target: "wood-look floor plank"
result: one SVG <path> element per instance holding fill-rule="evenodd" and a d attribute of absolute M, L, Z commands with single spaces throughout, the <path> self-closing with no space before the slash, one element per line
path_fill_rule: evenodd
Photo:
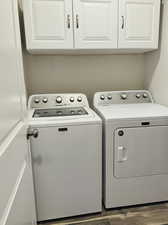
<path fill-rule="evenodd" d="M 103 212 L 98 214 L 82 216 L 64 219 L 57 220 L 44 223 L 42 224 L 45 225 L 168 225 L 168 203 L 159 203 L 161 204 L 157 204 L 149 205 L 132 207 L 117 209 L 107 210 L 103 210 Z"/>

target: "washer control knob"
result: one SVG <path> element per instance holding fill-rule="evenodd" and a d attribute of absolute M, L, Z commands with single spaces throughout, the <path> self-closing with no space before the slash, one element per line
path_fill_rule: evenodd
<path fill-rule="evenodd" d="M 113 98 L 111 97 L 113 96 L 109 95 L 107 96 L 108 100 L 111 100 Z"/>
<path fill-rule="evenodd" d="M 80 95 L 77 99 L 78 102 L 82 102 L 82 97 Z"/>
<path fill-rule="evenodd" d="M 61 102 L 62 104 L 62 98 L 63 97 L 60 96 L 56 97 L 56 103 L 60 104 Z"/>
<path fill-rule="evenodd" d="M 74 102 L 75 101 L 74 97 L 70 97 L 70 102 Z"/>
<path fill-rule="evenodd" d="M 136 96 L 137 99 L 140 99 L 141 98 L 141 94 L 137 93 Z"/>
<path fill-rule="evenodd" d="M 43 98 L 42 102 L 43 100 L 43 103 L 47 103 L 48 102 L 48 98 Z"/>
<path fill-rule="evenodd" d="M 143 96 L 143 98 L 148 98 L 148 94 L 146 93 L 144 93 Z"/>
<path fill-rule="evenodd" d="M 121 93 L 121 98 L 122 100 L 126 100 L 128 96 L 126 95 L 128 94 L 123 93 L 122 95 Z"/>
<path fill-rule="evenodd" d="M 101 95 L 100 98 L 101 100 L 105 100 L 105 96 L 103 95 Z"/>
<path fill-rule="evenodd" d="M 39 98 L 35 98 L 34 101 L 34 103 L 38 104 L 39 102 L 40 104 L 40 99 Z"/>

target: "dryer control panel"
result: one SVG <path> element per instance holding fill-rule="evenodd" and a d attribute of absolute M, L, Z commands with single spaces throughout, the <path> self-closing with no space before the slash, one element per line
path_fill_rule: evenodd
<path fill-rule="evenodd" d="M 89 104 L 87 98 L 84 94 L 78 94 L 74 93 L 72 94 L 42 94 L 34 95 L 30 96 L 28 104 L 28 108 L 31 109 L 35 109 L 42 108 L 47 109 L 45 108 L 70 107 L 89 107 Z"/>
<path fill-rule="evenodd" d="M 153 103 L 153 99 L 151 94 L 149 91 L 145 90 L 135 90 L 133 91 L 120 91 L 102 92 L 97 92 L 94 96 L 94 106 L 106 106 L 114 104 L 128 104 L 145 103 Z"/>

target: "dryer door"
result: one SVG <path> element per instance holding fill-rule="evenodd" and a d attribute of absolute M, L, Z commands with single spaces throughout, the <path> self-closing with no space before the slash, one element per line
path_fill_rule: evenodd
<path fill-rule="evenodd" d="M 168 126 L 155 126 L 153 127 L 146 127 L 126 128 L 116 129 L 114 136 L 114 145 L 115 149 L 114 154 L 114 176 L 120 178 L 124 178 L 142 176 L 156 175 L 168 173 Z"/>

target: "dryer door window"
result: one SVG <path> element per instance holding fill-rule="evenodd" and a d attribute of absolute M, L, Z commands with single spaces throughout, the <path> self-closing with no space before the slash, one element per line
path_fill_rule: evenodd
<path fill-rule="evenodd" d="M 119 178 L 139 177 L 144 176 L 156 175 L 168 173 L 168 126 L 157 126 L 153 127 L 142 127 L 117 129 L 115 132 L 114 143 L 114 175 Z"/>

